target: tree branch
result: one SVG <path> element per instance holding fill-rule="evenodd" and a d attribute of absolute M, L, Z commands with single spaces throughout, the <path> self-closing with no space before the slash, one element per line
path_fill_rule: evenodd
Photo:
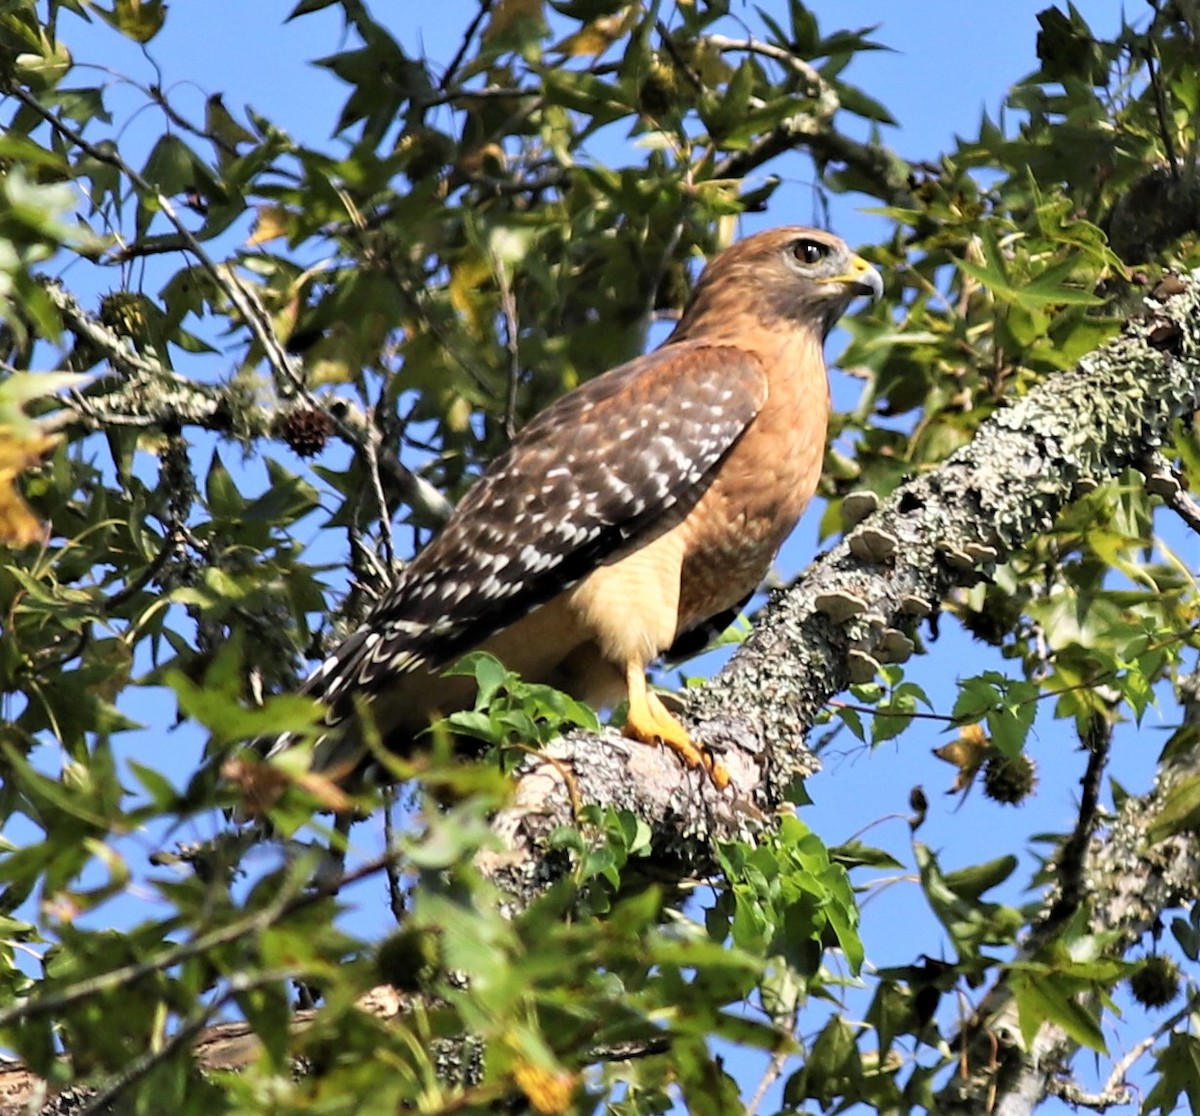
<path fill-rule="evenodd" d="M 788 68 L 803 83 L 806 95 L 815 101 L 811 109 L 796 112 L 742 150 L 728 155 L 714 167 L 713 177 L 740 179 L 777 156 L 798 146 L 807 147 L 820 170 L 830 163 L 839 163 L 856 170 L 874 185 L 876 196 L 890 205 L 907 208 L 916 205 L 909 181 L 910 168 L 888 148 L 879 143 L 862 143 L 834 131 L 830 124 L 840 105 L 836 92 L 811 65 L 784 48 L 751 38 L 734 39 L 718 34 L 707 35 L 707 41 L 723 52 L 747 52 L 766 57 Z"/>
<path fill-rule="evenodd" d="M 631 812 L 651 826 L 661 870 L 703 874 L 711 867 L 713 842 L 747 835 L 787 803 L 787 788 L 819 766 L 803 741 L 828 700 L 849 685 L 852 670 L 888 659 L 895 637 L 957 587 L 976 583 L 1004 553 L 1023 546 L 1048 529 L 1080 490 L 1123 471 L 1168 438 L 1173 419 L 1196 409 L 1200 396 L 1200 285 L 1193 277 L 1184 290 L 1063 375 L 1056 376 L 988 419 L 971 443 L 935 470 L 902 486 L 889 501 L 808 569 L 794 588 L 771 599 L 748 638 L 717 678 L 687 693 L 686 710 L 694 736 L 719 753 L 733 777 L 734 787 L 722 795 L 699 773 L 683 771 L 669 754 L 607 734 L 574 734 L 548 746 L 549 758 L 524 764 L 511 806 L 495 819 L 495 830 L 510 845 L 507 853 L 489 858 L 486 868 L 520 906 L 549 883 L 554 873 L 541 853 L 550 832 L 572 821 L 559 763 L 572 773 L 583 801 Z M 860 615 L 841 622 L 822 611 L 834 597 L 860 601 Z M 1173 354 L 1157 349 L 1149 339 L 1169 323 Z"/>

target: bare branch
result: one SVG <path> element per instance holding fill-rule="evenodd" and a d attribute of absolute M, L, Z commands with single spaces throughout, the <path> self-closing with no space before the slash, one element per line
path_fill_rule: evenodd
<path fill-rule="evenodd" d="M 479 0 L 479 8 L 463 34 L 458 50 L 446 68 L 439 83 L 439 88 L 442 92 L 446 92 L 449 85 L 453 81 L 480 26 L 492 8 L 492 0 Z"/>
<path fill-rule="evenodd" d="M 1095 714 L 1082 741 L 1088 755 L 1087 767 L 1081 783 L 1082 793 L 1075 827 L 1061 847 L 1055 859 L 1058 895 L 1050 908 L 1034 926 L 1027 948 L 1033 950 L 1072 918 L 1086 898 L 1086 856 L 1097 822 L 1103 774 L 1111 751 L 1113 727 L 1109 718 Z"/>

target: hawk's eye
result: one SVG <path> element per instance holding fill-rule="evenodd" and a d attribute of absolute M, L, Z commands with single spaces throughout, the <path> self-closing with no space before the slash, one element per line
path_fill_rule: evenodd
<path fill-rule="evenodd" d="M 830 251 L 829 246 L 810 239 L 800 239 L 792 243 L 792 252 L 797 261 L 806 265 L 814 265 L 828 256 Z"/>

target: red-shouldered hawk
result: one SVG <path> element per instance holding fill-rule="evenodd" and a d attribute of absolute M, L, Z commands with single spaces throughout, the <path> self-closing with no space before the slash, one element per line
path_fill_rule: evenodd
<path fill-rule="evenodd" d="M 474 680 L 438 673 L 474 648 L 489 651 L 528 680 L 546 682 L 600 708 L 628 698 L 627 736 L 670 746 L 689 766 L 703 766 L 722 788 L 729 780 L 647 686 L 646 666 L 715 616 L 728 611 L 753 592 L 816 488 L 823 460 L 830 395 L 822 350 L 826 335 L 855 296 L 881 296 L 880 276 L 835 236 L 810 228 L 786 227 L 748 237 L 717 256 L 703 272 L 676 328 L 661 348 L 581 385 L 531 421 L 467 494 L 438 536 L 411 563 L 362 625 L 309 679 L 304 690 L 328 703 L 330 734 L 318 744 L 316 761 L 323 769 L 346 772 L 363 760 L 353 700 L 365 695 L 383 741 L 402 751 L 437 717 L 471 705 Z"/>

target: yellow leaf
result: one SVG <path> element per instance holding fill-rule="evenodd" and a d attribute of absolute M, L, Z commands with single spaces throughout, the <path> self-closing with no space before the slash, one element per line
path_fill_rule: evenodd
<path fill-rule="evenodd" d="M 166 14 L 166 5 L 159 0 L 118 0 L 116 7 L 119 28 L 125 34 L 139 43 L 149 42 L 162 28 Z"/>
<path fill-rule="evenodd" d="M 553 49 L 568 57 L 586 55 L 598 57 L 606 51 L 631 28 L 637 17 L 637 9 L 631 6 L 624 13 L 601 17 L 584 26 L 578 31 L 560 41 Z"/>
<path fill-rule="evenodd" d="M 11 426 L 0 427 L 0 543 L 17 547 L 30 545 L 43 541 L 48 530 L 32 513 L 17 489 L 16 482 L 22 472 L 41 461 L 57 442 L 59 437 L 35 430 L 19 433 Z"/>
<path fill-rule="evenodd" d="M 573 1075 L 564 1070 L 554 1071 L 521 1059 L 514 1066 L 513 1073 L 518 1085 L 536 1111 L 544 1116 L 555 1116 L 568 1110 L 577 1081 Z"/>
<path fill-rule="evenodd" d="M 253 229 L 246 245 L 252 247 L 287 236 L 290 232 L 293 215 L 286 207 L 279 205 L 262 205 L 257 208 L 257 213 Z"/>
<path fill-rule="evenodd" d="M 504 36 L 516 29 L 524 21 L 536 21 L 541 26 L 544 22 L 543 10 L 544 0 L 501 0 L 494 9 L 487 27 L 482 36 L 484 42 Z"/>
<path fill-rule="evenodd" d="M 933 750 L 934 755 L 958 768 L 958 774 L 949 793 L 955 793 L 970 787 L 979 769 L 991 753 L 992 747 L 990 741 L 981 725 L 976 723 L 964 726 L 956 740 Z"/>
<path fill-rule="evenodd" d="M 488 262 L 479 255 L 462 260 L 453 267 L 448 287 L 451 302 L 474 336 L 478 337 L 482 335 L 485 322 L 486 307 L 481 311 L 480 290 L 492 279 L 492 270 Z"/>

